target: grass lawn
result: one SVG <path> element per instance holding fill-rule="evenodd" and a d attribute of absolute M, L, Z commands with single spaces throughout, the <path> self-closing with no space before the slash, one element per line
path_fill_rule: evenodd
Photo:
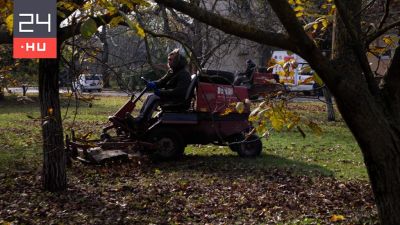
<path fill-rule="evenodd" d="M 326 175 L 331 175 L 341 179 L 367 179 L 367 175 L 359 147 L 352 136 L 346 125 L 337 113 L 337 122 L 326 122 L 325 104 L 321 102 L 291 103 L 291 107 L 303 116 L 308 118 L 319 124 L 323 131 L 322 135 L 317 136 L 305 127 L 307 138 L 303 138 L 301 134 L 295 130 L 279 132 L 273 132 L 268 140 L 263 140 L 263 156 L 251 161 L 252 166 L 267 167 L 289 167 L 297 170 L 318 171 Z M 31 167 L 40 163 L 41 157 L 41 144 L 40 121 L 34 118 L 39 118 L 39 110 L 37 99 L 35 103 L 28 103 L 16 102 L 15 98 L 11 96 L 0 102 L 0 146 L 2 146 L 0 153 L 0 170 L 18 167 Z M 74 101 L 70 102 L 67 98 L 63 99 L 62 104 L 63 125 L 65 130 L 73 127 L 77 133 L 84 134 L 93 131 L 93 138 L 100 134 L 101 129 L 106 123 L 108 116 L 113 114 L 128 98 L 124 97 L 101 97 L 94 100 L 89 104 L 81 101 L 77 107 Z M 226 156 L 237 155 L 226 147 L 208 146 L 189 146 L 185 151 L 187 155 L 212 156 Z"/>
<path fill-rule="evenodd" d="M 42 158 L 39 113 L 37 97 L 31 96 L 35 102 L 25 103 L 17 102 L 15 96 L 8 96 L 0 104 L 0 177 L 3 181 L 0 185 L 0 208 L 8 209 L 0 212 L 0 224 L 11 222 L 18 224 L 204 224 L 320 224 L 332 223 L 332 218 L 345 218 L 345 224 L 376 224 L 376 212 L 360 150 L 346 125 L 337 113 L 337 122 L 326 122 L 325 104 L 320 102 L 294 103 L 289 107 L 317 123 L 323 130 L 322 135 L 317 136 L 305 127 L 306 138 L 296 131 L 273 132 L 268 140 L 263 140 L 263 151 L 261 157 L 250 159 L 240 158 L 226 147 L 220 147 L 212 145 L 200 145 L 188 146 L 185 151 L 185 156 L 179 161 L 155 163 L 145 161 L 131 162 L 127 164 L 106 166 L 88 166 L 76 163 L 68 169 L 69 189 L 62 194 L 42 192 L 39 178 Z M 97 137 L 108 119 L 128 98 L 120 97 L 105 97 L 97 98 L 89 103 L 80 102 L 77 108 L 75 101 L 69 101 L 65 95 L 62 100 L 63 130 L 75 129 L 78 134 L 85 134 L 93 130 L 93 137 Z"/>

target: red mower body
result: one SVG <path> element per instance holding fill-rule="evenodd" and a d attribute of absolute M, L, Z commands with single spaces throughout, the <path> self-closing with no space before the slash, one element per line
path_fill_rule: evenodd
<path fill-rule="evenodd" d="M 196 93 L 196 102 L 195 107 L 196 111 L 201 112 L 222 113 L 226 111 L 230 107 L 234 106 L 238 102 L 244 102 L 248 97 L 248 92 L 246 87 L 240 86 L 227 85 L 210 83 L 199 82 Z M 249 113 L 249 108 L 246 109 L 244 113 Z"/>

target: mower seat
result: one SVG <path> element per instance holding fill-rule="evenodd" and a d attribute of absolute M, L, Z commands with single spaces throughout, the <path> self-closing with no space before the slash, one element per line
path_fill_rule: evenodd
<path fill-rule="evenodd" d="M 163 111 L 174 112 L 179 112 L 186 111 L 190 108 L 192 99 L 194 95 L 195 89 L 197 85 L 198 81 L 198 75 L 194 74 L 191 77 L 191 82 L 186 93 L 185 97 L 183 101 L 179 103 L 171 103 L 161 104 L 160 106 Z"/>

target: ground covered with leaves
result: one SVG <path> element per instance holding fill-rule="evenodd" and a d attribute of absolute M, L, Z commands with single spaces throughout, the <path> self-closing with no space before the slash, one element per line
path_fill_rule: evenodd
<path fill-rule="evenodd" d="M 68 188 L 65 192 L 51 193 L 42 190 L 40 171 L 43 158 L 38 103 L 17 103 L 14 98 L 7 98 L 0 105 L 0 225 L 7 224 L 377 224 L 377 213 L 360 149 L 340 116 L 335 123 L 326 122 L 325 104 L 319 102 L 309 103 L 297 103 L 289 107 L 317 123 L 324 131 L 319 137 L 305 129 L 307 135 L 305 139 L 296 131 L 271 132 L 269 140 L 263 140 L 264 149 L 261 156 L 254 159 L 242 159 L 227 148 L 210 145 L 204 146 L 188 146 L 185 150 L 185 156 L 177 161 L 156 163 L 145 160 L 134 160 L 128 163 L 103 166 L 90 166 L 75 162 L 68 170 Z M 63 123 L 66 134 L 71 127 L 80 135 L 93 132 L 96 138 L 107 120 L 107 116 L 112 114 L 128 99 L 124 98 L 105 97 L 95 101 L 92 105 L 80 104 L 76 118 L 72 108 L 68 109 L 67 101 L 63 101 Z"/>
<path fill-rule="evenodd" d="M 38 172 L 16 172 L 0 174 L 0 224 L 171 224 L 329 224 L 333 223 L 344 224 L 377 224 L 376 210 L 370 187 L 366 181 L 339 181 L 332 177 L 321 175 L 317 172 L 301 172 L 290 169 L 279 169 L 273 168 L 263 169 L 249 166 L 252 159 L 239 159 L 233 156 L 204 156 L 188 155 L 178 161 L 158 163 L 154 163 L 144 160 L 135 160 L 129 163 L 103 166 L 91 166 L 74 163 L 68 171 L 69 182 L 68 191 L 57 193 L 49 193 L 42 190 Z"/>

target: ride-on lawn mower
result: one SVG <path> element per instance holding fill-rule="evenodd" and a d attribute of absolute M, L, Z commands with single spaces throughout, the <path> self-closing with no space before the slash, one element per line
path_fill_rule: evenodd
<path fill-rule="evenodd" d="M 108 118 L 112 125 L 104 128 L 99 140 L 90 141 L 77 139 L 72 131 L 71 136 L 66 138 L 66 148 L 72 158 L 76 158 L 89 163 L 103 163 L 110 160 L 123 159 L 128 159 L 130 154 L 139 153 L 148 154 L 151 158 L 164 160 L 176 158 L 182 155 L 186 146 L 190 144 L 207 144 L 212 143 L 217 145 L 228 146 L 242 157 L 251 157 L 258 156 L 262 150 L 262 143 L 258 136 L 253 134 L 251 125 L 248 120 L 250 110 L 247 104 L 242 113 L 231 110 L 237 102 L 244 102 L 248 96 L 247 89 L 244 87 L 212 83 L 201 75 L 192 75 L 192 80 L 183 102 L 173 105 L 161 105 L 159 112 L 142 126 L 138 126 L 131 114 L 137 103 L 147 90 L 146 87 L 137 97 L 133 96 L 112 116 Z M 109 134 L 113 129 L 115 135 Z"/>

